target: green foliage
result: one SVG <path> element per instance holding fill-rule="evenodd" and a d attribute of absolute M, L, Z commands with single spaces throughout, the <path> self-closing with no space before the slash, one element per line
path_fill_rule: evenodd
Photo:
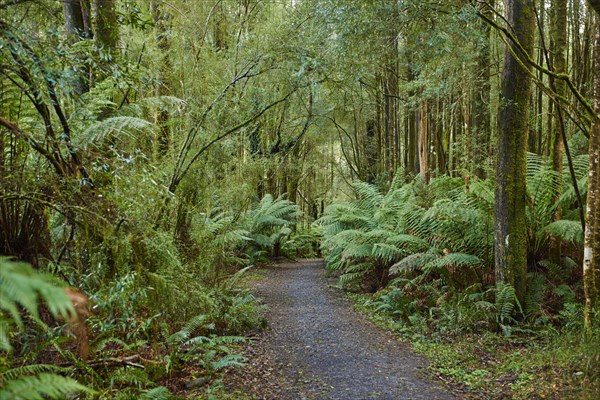
<path fill-rule="evenodd" d="M 332 271 L 342 271 L 343 284 L 348 286 L 377 275 L 387 277 L 387 270 L 391 275 L 413 276 L 416 271 L 423 274 L 420 279 L 434 279 L 442 278 L 445 284 L 455 288 L 475 283 L 490 267 L 492 244 L 492 212 L 484 188 L 487 183 L 478 183 L 477 191 L 467 192 L 461 185 L 461 181 L 449 178 L 433 179 L 429 186 L 424 186 L 418 181 L 399 187 L 394 186 L 384 195 L 380 194 L 376 187 L 363 183 L 353 185 L 357 199 L 349 203 L 335 203 L 326 209 L 325 214 L 317 223 L 323 226 L 324 238 L 322 247 L 327 253 L 328 268 Z M 379 284 L 384 284 L 387 280 L 379 278 Z"/>
<path fill-rule="evenodd" d="M 171 357 L 171 362 L 179 360 L 186 362 L 197 362 L 203 369 L 207 375 L 215 375 L 220 369 L 236 366 L 243 366 L 244 357 L 238 354 L 235 354 L 229 346 L 246 341 L 243 337 L 235 336 L 197 335 L 198 332 L 205 332 L 214 331 L 215 327 L 214 324 L 208 323 L 205 315 L 200 315 L 190 320 L 181 330 L 169 337 L 168 342 L 174 348 Z"/>
<path fill-rule="evenodd" d="M 55 399 L 63 399 L 69 395 L 76 393 L 86 392 L 90 394 L 94 392 L 72 379 L 52 374 L 43 373 L 36 376 L 30 376 L 9 380 L 0 390 L 0 399 L 5 400 L 42 400 L 46 398 Z"/>
<path fill-rule="evenodd" d="M 11 350 L 7 328 L 12 324 L 16 324 L 19 329 L 23 331 L 24 325 L 19 308 L 20 306 L 38 323 L 44 325 L 40 319 L 38 309 L 39 305 L 38 301 L 42 300 L 47 306 L 51 314 L 56 317 L 66 318 L 74 313 L 73 305 L 62 289 L 55 285 L 59 282 L 49 275 L 39 274 L 29 264 L 13 261 L 5 257 L 0 257 L 0 323 L 3 327 L 0 331 L 0 350 L 7 351 Z"/>
<path fill-rule="evenodd" d="M 38 323 L 45 327 L 44 323 L 39 319 L 39 301 L 43 301 L 52 316 L 66 319 L 75 312 L 71 301 L 60 287 L 56 286 L 59 281 L 51 276 L 38 273 L 28 264 L 11 260 L 5 257 L 0 257 L 0 351 L 12 352 L 9 340 L 13 325 L 17 325 L 18 329 L 23 333 L 25 325 L 21 312 L 23 310 Z M 46 398 L 57 399 L 62 399 L 71 394 L 78 393 L 92 393 L 94 392 L 73 379 L 58 375 L 57 372 L 65 372 L 60 368 L 49 365 L 28 365 L 16 368 L 6 369 L 4 356 L 0 356 L 0 399 L 6 399 L 41 400 Z"/>

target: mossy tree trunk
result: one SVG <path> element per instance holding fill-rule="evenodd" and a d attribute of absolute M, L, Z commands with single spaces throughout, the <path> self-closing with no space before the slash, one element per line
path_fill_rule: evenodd
<path fill-rule="evenodd" d="M 158 71 L 158 81 L 157 96 L 167 96 L 171 94 L 168 86 L 166 80 L 172 68 L 169 37 L 171 15 L 163 8 L 164 6 L 157 1 L 152 1 L 150 6 L 155 26 L 155 33 L 158 47 L 161 54 L 161 65 Z M 160 129 L 160 134 L 157 141 L 157 153 L 158 157 L 162 157 L 167 154 L 171 146 L 171 132 L 168 121 L 169 115 L 167 111 L 161 107 L 157 111 L 155 115 L 155 123 Z"/>
<path fill-rule="evenodd" d="M 527 255 L 526 208 L 526 154 L 528 139 L 529 113 L 531 81 L 528 72 L 515 56 L 524 57 L 512 43 L 506 50 L 502 76 L 502 101 L 498 124 L 498 153 L 495 194 L 496 198 L 495 215 L 496 226 L 495 235 L 495 270 L 497 284 L 506 283 L 514 286 L 518 300 L 523 304 L 526 292 Z M 534 0 L 508 0 L 507 5 L 507 19 L 524 50 L 530 54 L 533 52 L 535 23 Z"/>
<path fill-rule="evenodd" d="M 116 50 L 119 37 L 119 27 L 117 17 L 117 0 L 95 0 L 94 4 L 95 24 L 95 35 L 99 46 L 112 53 Z"/>
<path fill-rule="evenodd" d="M 553 62 L 552 68 L 556 73 L 561 74 L 566 73 L 566 59 L 565 55 L 567 47 L 567 3 L 563 0 L 552 0 L 550 37 L 552 46 Z M 553 115 L 554 121 L 552 128 L 551 154 L 552 168 L 556 173 L 553 179 L 553 203 L 557 202 L 561 196 L 562 190 L 563 151 L 562 130 L 564 126 L 561 115 L 558 115 L 563 111 L 556 107 Z M 560 239 L 553 237 L 550 242 L 549 247 L 549 259 L 556 264 L 560 265 L 561 259 Z M 557 80 L 551 79 L 559 97 L 566 98 L 566 84 L 564 80 Z M 561 219 L 561 208 L 557 207 L 552 218 L 553 222 Z"/>
<path fill-rule="evenodd" d="M 472 166 L 471 170 L 480 178 L 485 178 L 485 161 L 488 156 L 488 147 L 490 135 L 490 93 L 491 87 L 490 83 L 491 75 L 490 44 L 490 37 L 491 29 L 489 24 L 482 20 L 480 29 L 485 39 L 484 43 L 481 47 L 477 59 L 477 70 L 479 75 L 476 78 L 476 84 L 473 92 L 472 105 L 473 109 L 472 114 L 473 119 L 472 124 L 473 135 Z M 481 12 L 489 17 L 493 17 L 493 11 L 494 1 L 490 1 L 487 5 L 483 5 Z"/>
<path fill-rule="evenodd" d="M 596 23 L 594 50 L 594 110 L 596 114 L 590 134 L 589 145 L 589 162 L 588 185 L 586 215 L 586 222 L 584 238 L 583 279 L 585 297 L 584 320 L 586 332 L 590 332 L 593 320 L 593 314 L 597 310 L 598 300 L 598 293 L 596 272 L 598 256 L 599 245 L 598 206 L 600 202 L 598 193 L 599 189 L 599 161 L 600 139 L 600 24 Z M 600 13 L 600 5 L 595 10 Z M 589 3 L 594 7 L 593 2 Z"/>

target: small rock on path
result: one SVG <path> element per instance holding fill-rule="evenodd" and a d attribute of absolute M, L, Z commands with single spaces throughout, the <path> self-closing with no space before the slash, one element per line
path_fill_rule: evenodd
<path fill-rule="evenodd" d="M 375 399 L 395 400 L 404 399 L 450 399 L 455 398 L 438 384 L 427 379 L 421 371 L 427 366 L 426 360 L 412 352 L 389 333 L 377 327 L 352 308 L 352 303 L 340 294 L 338 290 L 330 287 L 331 280 L 325 277 L 323 260 L 311 259 L 290 263 L 274 265 L 266 269 L 265 277 L 255 284 L 255 291 L 269 307 L 268 318 L 270 329 L 261 335 L 247 350 L 249 366 L 236 377 L 244 381 L 242 389 L 261 399 L 303 399 L 352 400 Z"/>

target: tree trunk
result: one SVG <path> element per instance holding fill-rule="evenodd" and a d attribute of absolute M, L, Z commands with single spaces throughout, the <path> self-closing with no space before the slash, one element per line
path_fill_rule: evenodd
<path fill-rule="evenodd" d="M 366 122 L 365 152 L 366 170 L 366 181 L 371 184 L 375 182 L 377 175 L 377 145 L 376 128 L 376 124 L 375 120 L 371 119 Z"/>
<path fill-rule="evenodd" d="M 473 170 L 476 176 L 480 178 L 485 178 L 485 171 L 484 167 L 487 156 L 487 145 L 489 141 L 490 133 L 490 93 L 491 87 L 490 83 L 491 75 L 490 48 L 490 35 L 491 29 L 488 23 L 481 21 L 480 30 L 485 39 L 484 43 L 481 47 L 477 59 L 477 69 L 478 75 L 476 79 L 475 88 L 473 95 L 473 109 L 472 113 L 473 119 Z M 483 8 L 481 12 L 485 15 L 493 18 L 493 11 L 494 1 L 489 1 Z"/>
<path fill-rule="evenodd" d="M 118 25 L 116 8 L 117 6 L 117 0 L 94 0 L 95 28 L 95 35 L 99 46 L 112 53 L 116 50 L 119 38 L 118 33 Z"/>
<path fill-rule="evenodd" d="M 170 46 L 168 37 L 170 20 L 170 15 L 165 12 L 158 1 L 152 1 L 151 5 L 151 9 L 156 29 L 156 34 L 157 44 L 161 54 L 162 62 L 158 72 L 158 78 L 159 82 L 157 92 L 157 96 L 165 96 L 170 94 L 168 86 L 166 84 L 165 79 L 168 75 L 172 67 L 169 54 Z M 156 113 L 155 122 L 160 129 L 157 142 L 157 153 L 158 157 L 162 157 L 166 155 L 171 146 L 171 133 L 168 122 L 168 112 L 162 108 L 159 108 Z"/>
<path fill-rule="evenodd" d="M 419 111 L 418 144 L 419 154 L 419 173 L 424 184 L 428 184 L 429 180 L 429 152 L 428 129 L 428 104 L 427 100 L 424 100 L 421 105 L 421 109 Z"/>
<path fill-rule="evenodd" d="M 600 24 L 596 24 L 594 51 L 594 110 L 596 114 L 590 134 L 589 145 L 589 162 L 588 185 L 586 215 L 586 224 L 584 240 L 583 279 L 585 300 L 584 315 L 584 324 L 587 333 L 591 331 L 594 313 L 597 309 L 598 301 L 598 290 L 596 276 L 597 261 L 599 254 L 595 254 L 599 248 L 598 206 L 600 202 L 599 198 L 599 162 L 600 140 Z M 594 2 L 590 1 L 590 5 L 600 14 L 600 1 L 595 8 Z"/>
<path fill-rule="evenodd" d="M 67 32 L 69 43 L 73 44 L 79 41 L 90 37 L 91 33 L 89 27 L 89 2 L 82 0 L 63 0 L 63 12 L 65 23 L 65 28 Z M 89 85 L 85 76 L 87 69 L 83 68 L 79 73 L 77 73 L 73 83 L 73 89 L 76 95 L 79 96 L 89 91 Z"/>
<path fill-rule="evenodd" d="M 565 54 L 567 47 L 567 9 L 565 0 L 552 0 L 551 23 L 551 27 L 550 32 L 551 36 L 553 59 L 553 68 L 555 72 L 561 74 L 566 73 L 566 58 Z M 554 121 L 552 135 L 551 152 L 552 168 L 556 173 L 554 177 L 553 188 L 557 189 L 553 194 L 552 202 L 556 203 L 559 199 L 562 193 L 563 146 L 562 135 L 563 124 L 562 119 L 559 114 L 560 110 L 557 106 L 553 115 Z M 561 259 L 560 239 L 553 237 L 550 242 L 549 247 L 549 259 L 556 264 L 560 265 Z M 566 97 L 566 83 L 562 80 L 554 80 L 553 84 L 557 94 L 561 97 Z M 556 221 L 561 219 L 561 210 L 558 206 L 551 220 Z"/>
<path fill-rule="evenodd" d="M 525 70 L 507 47 L 505 53 L 502 77 L 502 101 L 498 124 L 498 155 L 495 194 L 496 198 L 495 213 L 495 264 L 496 282 L 510 284 L 515 288 L 517 299 L 524 305 L 526 290 L 527 258 L 526 204 L 526 152 L 527 148 L 531 81 L 529 71 Z M 507 5 L 507 21 L 513 27 L 515 35 L 527 53 L 532 54 L 534 46 L 534 33 L 535 25 L 534 0 L 508 0 Z M 520 53 L 514 44 L 510 44 L 513 52 L 520 57 L 527 56 Z"/>

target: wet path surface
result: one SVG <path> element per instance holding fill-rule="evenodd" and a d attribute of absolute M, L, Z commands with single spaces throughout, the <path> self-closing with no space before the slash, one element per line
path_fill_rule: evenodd
<path fill-rule="evenodd" d="M 394 339 L 392 335 L 377 327 L 352 308 L 352 304 L 336 289 L 329 286 L 333 281 L 325 278 L 323 260 L 302 260 L 298 262 L 271 266 L 264 271 L 264 278 L 255 284 L 256 292 L 270 308 L 268 315 L 270 329 L 254 344 L 249 357 L 250 364 L 255 363 L 255 373 L 271 375 L 271 379 L 279 382 L 275 394 L 266 388 L 262 398 L 315 399 L 450 399 L 454 398 L 437 383 L 427 380 L 422 371 L 427 365 L 425 360 Z M 261 382 L 256 382 L 254 389 L 260 391 Z"/>

